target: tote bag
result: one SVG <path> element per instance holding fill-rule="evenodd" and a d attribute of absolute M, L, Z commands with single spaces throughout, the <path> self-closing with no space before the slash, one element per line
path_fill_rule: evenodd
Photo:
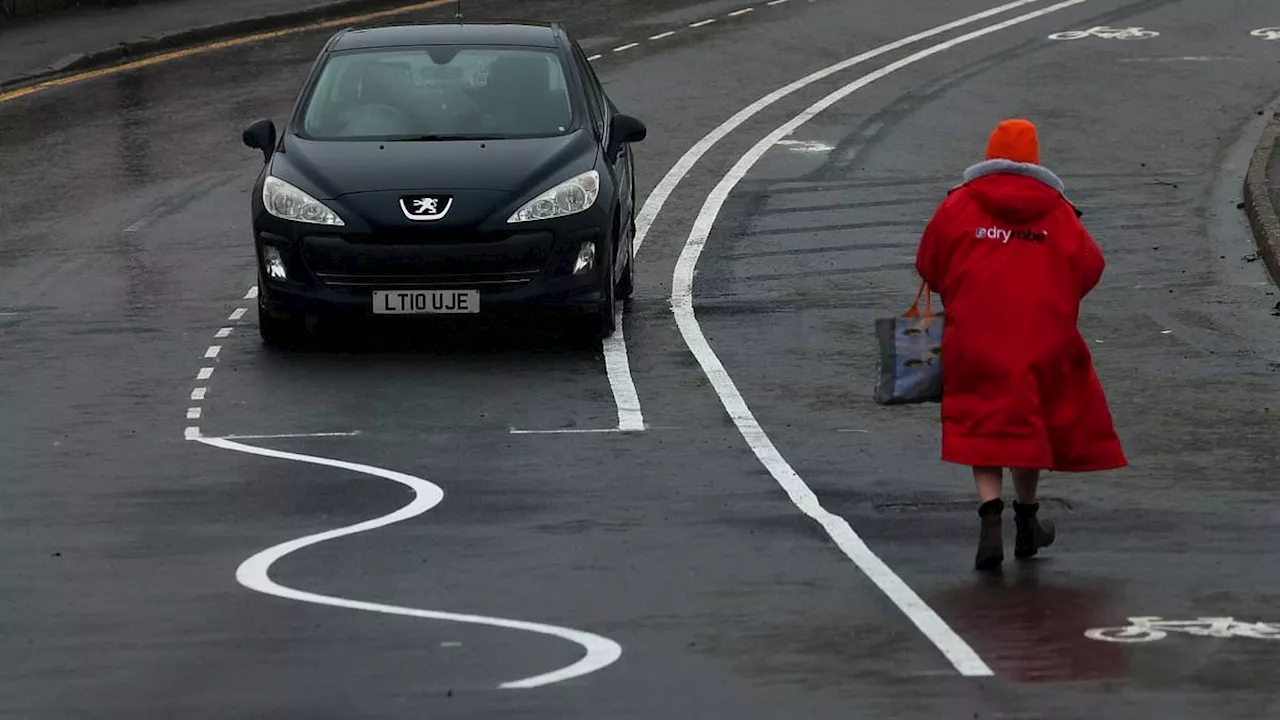
<path fill-rule="evenodd" d="M 877 404 L 888 405 L 933 402 L 941 401 L 943 384 L 941 350 L 944 322 L 943 313 L 933 313 L 932 294 L 926 283 L 922 283 L 911 308 L 901 316 L 877 319 L 875 328 L 879 347 L 879 366 L 875 397 Z M 924 313 L 919 310 L 922 296 L 927 301 Z"/>

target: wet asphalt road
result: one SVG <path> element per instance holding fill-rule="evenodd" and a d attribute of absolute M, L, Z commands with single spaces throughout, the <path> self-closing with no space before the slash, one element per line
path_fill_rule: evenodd
<path fill-rule="evenodd" d="M 264 350 L 252 319 L 227 321 L 254 280 L 246 198 L 261 160 L 238 143 L 242 125 L 262 115 L 283 119 L 324 32 L 160 65 L 0 104 L 0 442 L 1 714 L 6 717 L 561 718 L 1274 717 L 1280 642 L 1179 636 L 1132 646 L 1088 640 L 1083 631 L 1145 615 L 1180 620 L 1219 615 L 1280 624 L 1280 569 L 1273 553 L 1280 402 L 1280 318 L 1236 203 L 1248 153 L 1280 80 L 1280 44 L 1249 37 L 1250 29 L 1280 25 L 1280 14 L 1246 0 L 1088 1 L 914 63 L 839 102 L 764 156 L 727 201 L 698 267 L 695 308 L 706 335 L 764 428 L 799 474 L 995 670 L 995 678 L 965 678 L 787 498 L 750 452 L 676 330 L 669 305 L 673 267 L 707 192 L 754 142 L 826 94 L 928 42 L 819 81 L 754 117 L 702 159 L 668 202 L 640 252 L 637 296 L 625 320 L 632 371 L 649 430 L 632 434 L 510 434 L 522 430 L 612 428 L 618 416 L 598 348 L 577 345 L 551 322 L 486 322 L 473 333 L 451 328 L 346 335 L 293 357 Z M 1121 473 L 1046 479 L 1045 502 L 1060 519 L 1060 541 L 1040 560 L 989 580 L 972 575 L 973 503 L 965 471 L 938 463 L 936 407 L 883 409 L 872 404 L 872 322 L 910 302 L 914 241 L 942 194 L 979 155 L 990 126 L 1012 114 L 1040 123 L 1045 163 L 1062 175 L 1111 264 L 1082 319 L 1133 466 Z M 650 123 L 638 176 L 642 198 L 683 152 L 717 124 L 767 92 L 842 59 L 996 3 L 797 0 L 728 19 L 733 3 L 575 3 L 521 2 L 521 15 L 560 17 L 585 44 L 619 106 Z M 622 659 L 599 672 L 538 689 L 498 690 L 498 684 L 567 666 L 582 654 L 573 643 L 534 634 L 308 605 L 250 592 L 235 582 L 236 566 L 263 547 L 391 512 L 411 499 L 401 485 L 344 471 L 245 455 L 182 440 L 190 405 L 205 436 L 360 433 L 245 442 L 410 473 L 442 486 L 445 501 L 419 518 L 298 552 L 272 568 L 279 584 L 374 602 L 551 623 L 604 635 L 623 646 Z M 1047 41 L 1048 33 L 1103 25 L 1158 30 L 1151 39 Z M 510 16 L 516 3 L 490 2 L 485 11 Z M 203 403 L 187 400 L 194 385 L 209 388 Z"/>

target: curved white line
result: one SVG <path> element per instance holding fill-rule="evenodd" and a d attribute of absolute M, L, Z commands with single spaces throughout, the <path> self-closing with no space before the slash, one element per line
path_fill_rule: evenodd
<path fill-rule="evenodd" d="M 976 39 L 1082 3 L 1089 0 L 1068 0 L 983 28 L 927 48 L 860 77 L 823 98 L 763 138 L 741 157 L 713 189 L 699 212 L 675 267 L 670 300 L 678 328 L 740 433 L 758 459 L 801 512 L 821 525 L 835 544 L 940 651 L 963 676 L 989 676 L 993 673 L 980 656 L 922 599 L 873 552 L 843 517 L 827 511 L 810 487 L 781 454 L 750 409 L 733 380 L 703 334 L 693 308 L 693 281 L 697 263 L 715 222 L 730 193 L 769 149 L 820 113 L 856 91 L 910 65 Z"/>
<path fill-rule="evenodd" d="M 637 254 L 651 227 L 675 188 L 710 149 L 734 130 L 774 103 L 816 82 L 844 70 L 898 49 L 1016 8 L 1035 3 L 1041 0 L 1017 0 L 921 32 L 881 46 L 814 72 L 768 94 L 749 105 L 716 127 L 682 155 L 650 193 L 636 217 L 636 233 L 633 243 Z"/>
<path fill-rule="evenodd" d="M 251 446 L 222 438 L 201 438 L 193 438 L 204 444 L 238 452 L 337 468 L 394 481 L 407 487 L 415 493 L 410 503 L 390 514 L 353 525 L 295 539 L 264 550 L 245 560 L 237 569 L 236 578 L 246 588 L 266 594 L 298 601 L 335 607 L 436 620 L 491 626 L 549 635 L 576 643 L 585 649 L 585 656 L 569 666 L 548 673 L 500 684 L 502 689 L 533 688 L 567 680 L 601 670 L 619 659 L 623 650 L 618 643 L 598 635 L 568 628 L 526 621 L 476 615 L 435 611 L 354 600 L 302 591 L 280 585 L 269 578 L 271 564 L 296 551 L 330 540 L 383 527 L 421 515 L 441 503 L 444 491 L 433 483 L 411 475 L 367 465 Z"/>

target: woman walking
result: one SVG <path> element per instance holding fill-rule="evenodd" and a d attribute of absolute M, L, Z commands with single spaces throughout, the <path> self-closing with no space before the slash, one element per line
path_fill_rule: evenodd
<path fill-rule="evenodd" d="M 925 230 L 915 264 L 926 283 L 944 302 L 946 324 L 943 336 L 942 460 L 972 467 L 979 498 L 980 533 L 975 565 L 980 570 L 997 570 L 1003 562 L 1003 470 L 1010 468 L 1015 494 L 1015 556 L 1027 559 L 1055 540 L 1053 523 L 1038 519 L 1037 488 L 1041 471 L 1088 472 L 1126 467 L 1127 463 L 1087 345 L 1077 327 L 1080 302 L 1099 282 L 1106 264 L 1100 249 L 1080 221 L 1080 212 L 1065 198 L 1062 180 L 1040 164 L 1037 130 L 1028 120 L 1004 120 L 990 136 L 985 161 L 967 169 L 964 184 L 950 191 Z"/>

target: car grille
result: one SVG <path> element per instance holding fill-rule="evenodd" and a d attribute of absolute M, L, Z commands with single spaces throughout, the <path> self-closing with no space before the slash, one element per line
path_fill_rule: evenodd
<path fill-rule="evenodd" d="M 315 276 L 321 282 L 331 287 L 369 289 L 438 289 L 461 288 L 488 290 L 500 290 L 513 288 L 527 283 L 539 276 L 540 270 L 517 272 L 451 274 L 447 275 L 340 274 L 316 272 Z"/>
<path fill-rule="evenodd" d="M 318 281 L 334 288 L 419 289 L 470 288 L 498 290 L 520 286 L 538 277 L 548 265 L 555 240 L 550 233 L 535 232 L 515 234 L 484 242 L 462 242 L 458 238 L 435 236 L 428 242 L 371 242 L 346 236 L 307 235 L 301 240 L 301 259 Z"/>

